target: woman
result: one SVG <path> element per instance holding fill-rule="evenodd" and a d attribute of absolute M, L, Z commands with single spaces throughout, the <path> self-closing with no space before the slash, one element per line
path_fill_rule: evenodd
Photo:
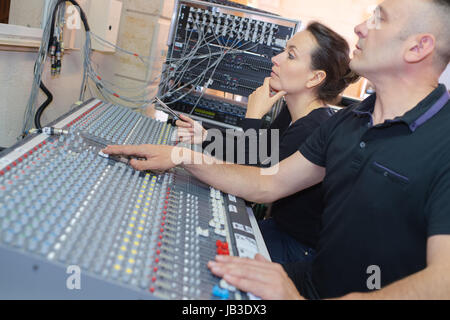
<path fill-rule="evenodd" d="M 346 87 L 360 78 L 349 70 L 349 47 L 347 42 L 335 32 L 320 23 L 313 22 L 303 31 L 296 34 L 287 44 L 285 51 L 273 58 L 273 71 L 270 78 L 267 78 L 262 86 L 249 96 L 246 116 L 242 124 L 244 131 L 250 129 L 261 130 L 263 116 L 269 112 L 276 101 L 284 97 L 285 103 L 280 113 L 271 125 L 270 130 L 279 129 L 279 157 L 281 161 L 295 153 L 312 132 L 334 114 L 327 104 L 335 101 Z M 321 214 L 323 210 L 321 185 L 317 185 L 273 203 L 271 213 L 272 217 L 259 222 L 260 228 L 272 260 L 281 264 L 312 258 L 321 227 Z M 198 144 L 206 140 L 207 132 L 198 123 L 183 115 L 182 121 L 177 121 L 179 140 Z"/>

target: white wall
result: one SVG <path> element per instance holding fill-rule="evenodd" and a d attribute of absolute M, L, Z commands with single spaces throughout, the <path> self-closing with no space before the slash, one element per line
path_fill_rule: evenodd
<path fill-rule="evenodd" d="M 443 74 L 441 75 L 440 82 L 441 83 L 445 84 L 448 90 L 450 90 L 450 64 L 449 64 Z"/>
<path fill-rule="evenodd" d="M 8 147 L 17 142 L 17 138 L 21 133 L 24 112 L 28 101 L 33 79 L 33 68 L 37 52 L 13 52 L 0 50 L 0 147 Z M 124 5 L 120 24 L 118 45 L 126 49 L 146 56 L 150 55 L 154 29 L 157 25 L 163 0 L 122 0 Z M 52 78 L 49 73 L 50 69 L 48 62 L 44 70 L 43 81 L 52 93 L 54 97 L 52 104 L 47 108 L 42 118 L 42 125 L 49 123 L 68 111 L 73 103 L 78 100 L 82 78 L 83 65 L 81 52 L 76 50 L 70 50 L 63 56 L 61 75 L 56 78 Z M 92 58 L 104 78 L 123 86 L 127 87 L 139 85 L 150 76 L 146 66 L 136 64 L 136 60 L 132 61 L 121 53 L 111 54 L 106 54 L 94 52 Z M 84 42 L 84 31 L 77 32 L 76 47 L 81 48 Z M 40 92 L 38 106 L 45 100 L 45 96 Z M 88 0 L 79 0 L 80 5 L 85 9 Z M 136 82 L 127 78 L 136 78 L 142 82 Z"/>

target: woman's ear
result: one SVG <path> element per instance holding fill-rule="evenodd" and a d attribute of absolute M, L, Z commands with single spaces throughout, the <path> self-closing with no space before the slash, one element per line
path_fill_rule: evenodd
<path fill-rule="evenodd" d="M 312 71 L 312 75 L 313 75 L 307 83 L 306 86 L 309 89 L 316 87 L 322 84 L 325 80 L 327 75 L 325 71 L 321 70 L 314 70 L 316 71 Z"/>

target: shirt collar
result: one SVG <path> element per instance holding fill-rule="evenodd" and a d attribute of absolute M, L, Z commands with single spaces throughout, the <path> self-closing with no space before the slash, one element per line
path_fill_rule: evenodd
<path fill-rule="evenodd" d="M 417 105 L 412 109 L 403 115 L 392 120 L 386 120 L 387 123 L 402 122 L 408 125 L 411 131 L 413 132 L 440 111 L 446 104 L 449 100 L 449 94 L 444 84 L 441 84 Z M 353 112 L 359 116 L 367 115 L 371 117 L 375 106 L 376 97 L 376 93 L 367 98 L 354 108 Z"/>

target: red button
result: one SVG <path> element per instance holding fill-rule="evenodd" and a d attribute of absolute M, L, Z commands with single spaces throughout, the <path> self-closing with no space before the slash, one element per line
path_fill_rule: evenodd
<path fill-rule="evenodd" d="M 160 250 L 159 249 L 156 251 L 157 255 L 159 255 L 160 254 Z"/>
<path fill-rule="evenodd" d="M 156 258 L 155 261 L 157 264 L 159 262 L 159 258 Z"/>
<path fill-rule="evenodd" d="M 222 248 L 226 250 L 228 250 L 228 244 L 229 243 L 225 242 L 223 243 L 222 244 Z"/>
<path fill-rule="evenodd" d="M 219 247 L 221 247 L 222 243 L 220 240 L 217 240 L 216 242 L 216 246 Z"/>
<path fill-rule="evenodd" d="M 25 159 L 29 157 L 27 156 L 29 155 L 25 154 L 23 156 Z"/>
<path fill-rule="evenodd" d="M 158 246 L 162 246 L 162 243 L 160 242 L 157 243 Z"/>
<path fill-rule="evenodd" d="M 165 204 L 164 209 L 167 209 L 167 205 L 166 206 Z"/>
<path fill-rule="evenodd" d="M 164 237 L 161 235 L 160 234 L 159 239 L 162 239 Z"/>
<path fill-rule="evenodd" d="M 2 169 L 0 172 L 0 176 L 3 176 L 5 173 Z"/>
<path fill-rule="evenodd" d="M 17 160 L 21 163 L 23 160 L 24 159 L 20 158 Z"/>
<path fill-rule="evenodd" d="M 163 222 L 162 221 L 161 226 L 164 226 L 166 224 Z"/>
<path fill-rule="evenodd" d="M 161 227 L 160 232 L 163 233 L 164 231 L 163 227 L 162 229 Z"/>
<path fill-rule="evenodd" d="M 153 271 L 156 272 L 157 272 L 158 268 L 156 267 L 154 267 Z"/>
<path fill-rule="evenodd" d="M 39 149 L 36 147 L 34 147 L 34 150 L 37 151 Z"/>
<path fill-rule="evenodd" d="M 7 171 L 10 171 L 11 169 L 10 165 L 9 167 L 8 165 L 6 168 Z"/>
<path fill-rule="evenodd" d="M 29 155 L 32 155 L 33 153 L 33 151 L 31 149 L 29 152 Z"/>
<path fill-rule="evenodd" d="M 152 286 L 149 290 L 149 291 L 153 293 L 155 290 Z"/>
<path fill-rule="evenodd" d="M 164 217 L 161 219 L 165 220 L 166 218 L 166 216 L 162 216 Z"/>
<path fill-rule="evenodd" d="M 163 211 L 163 214 L 167 214 L 167 211 Z"/>
<path fill-rule="evenodd" d="M 165 200 L 165 204 L 168 204 L 168 202 L 169 201 Z"/>
<path fill-rule="evenodd" d="M 12 163 L 13 166 L 17 166 L 17 164 L 15 161 L 13 162 Z"/>

